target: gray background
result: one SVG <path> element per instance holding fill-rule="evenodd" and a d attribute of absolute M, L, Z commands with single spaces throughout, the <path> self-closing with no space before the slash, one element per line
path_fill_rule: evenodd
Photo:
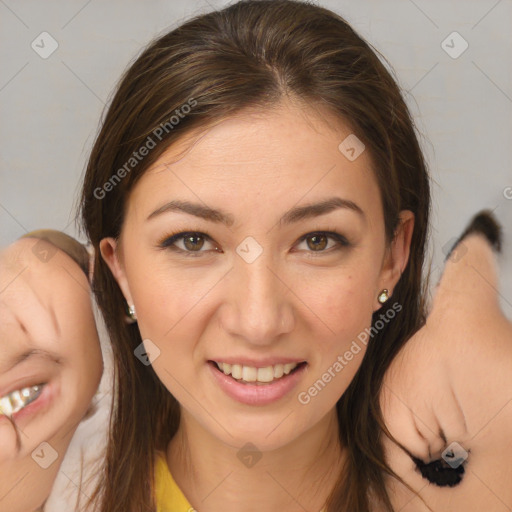
<path fill-rule="evenodd" d="M 0 0 L 0 184 L 0 245 L 4 246 L 29 230 L 44 228 L 60 229 L 76 237 L 74 215 L 84 166 L 103 110 L 115 83 L 128 63 L 150 39 L 189 17 L 228 4 L 221 0 L 197 1 L 48 1 Z M 510 35 L 512 4 L 511 0 L 445 1 L 408 0 L 376 1 L 324 0 L 321 4 L 343 15 L 358 32 L 384 54 L 395 70 L 421 134 L 421 140 L 433 176 L 433 234 L 430 247 L 434 279 L 438 276 L 449 242 L 459 234 L 471 216 L 481 208 L 491 208 L 503 224 L 506 237 L 503 255 L 499 260 L 501 276 L 500 298 L 504 313 L 512 319 L 512 115 L 512 39 Z M 99 426 L 107 421 L 104 411 L 80 426 L 61 471 L 54 494 L 48 505 L 50 510 L 67 510 L 61 489 L 71 481 L 80 447 L 102 444 Z M 58 42 L 58 49 L 46 59 L 41 58 L 30 46 L 44 30 Z M 468 49 L 457 58 L 450 57 L 440 44 L 455 30 L 469 43 Z M 104 382 L 96 400 L 106 407 L 108 387 Z M 460 41 L 453 40 L 454 52 L 460 47 Z M 108 357 L 105 375 L 109 375 Z"/>
<path fill-rule="evenodd" d="M 125 67 L 149 40 L 192 15 L 228 4 L 222 0 L 112 1 L 18 1 L 0 0 L 0 120 L 0 245 L 4 246 L 27 231 L 44 227 L 60 229 L 76 237 L 74 218 L 81 179 L 87 157 L 97 130 L 101 113 L 117 80 Z M 419 0 L 367 1 L 327 0 L 320 4 L 341 14 L 388 59 L 395 70 L 417 123 L 433 179 L 433 236 L 431 242 L 433 276 L 439 275 L 448 243 L 459 233 L 474 212 L 482 208 L 491 208 L 505 227 L 506 240 L 501 265 L 501 301 L 506 315 L 512 317 L 512 188 L 512 115 L 512 37 L 512 0 L 433 1 Z M 58 42 L 58 50 L 44 60 L 30 46 L 44 30 Z M 454 60 L 440 45 L 455 30 L 468 42 L 468 49 Z"/>

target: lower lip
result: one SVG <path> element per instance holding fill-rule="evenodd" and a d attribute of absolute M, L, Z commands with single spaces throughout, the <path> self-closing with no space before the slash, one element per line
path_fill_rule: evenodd
<path fill-rule="evenodd" d="M 271 383 L 261 385 L 240 382 L 220 371 L 214 362 L 207 362 L 215 379 L 226 394 L 235 400 L 244 404 L 261 406 L 273 403 L 282 398 L 289 393 L 295 388 L 302 377 L 308 364 L 303 364 L 293 372 L 278 379 Z"/>
<path fill-rule="evenodd" d="M 17 422 L 25 418 L 32 417 L 39 412 L 48 408 L 53 401 L 57 393 L 57 382 L 47 383 L 44 387 L 38 398 L 11 416 L 11 419 Z M 0 421 L 4 420 L 8 422 L 8 418 L 4 415 L 0 415 Z"/>

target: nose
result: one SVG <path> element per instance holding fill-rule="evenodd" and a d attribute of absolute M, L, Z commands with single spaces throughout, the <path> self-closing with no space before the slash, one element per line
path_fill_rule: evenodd
<path fill-rule="evenodd" d="M 247 263 L 242 260 L 237 261 L 229 277 L 227 297 L 221 319 L 221 324 L 226 331 L 233 336 L 242 338 L 250 344 L 263 346 L 275 343 L 276 339 L 284 334 L 292 332 L 295 323 L 293 301 L 294 295 L 285 279 L 274 269 L 269 264 L 269 260 L 262 255 L 255 262 Z"/>

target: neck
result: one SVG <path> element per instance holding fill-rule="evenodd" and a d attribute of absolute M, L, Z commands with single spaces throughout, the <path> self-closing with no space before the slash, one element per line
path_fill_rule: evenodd
<path fill-rule="evenodd" d="M 226 512 L 254 512 L 264 510 L 278 510 L 282 511 L 305 510 L 320 512 L 341 471 L 343 453 L 339 440 L 336 410 L 333 409 L 313 427 L 286 445 L 274 450 L 262 452 L 259 460 L 242 457 L 244 451 L 226 444 L 206 431 L 183 410 L 179 429 L 169 444 L 167 451 L 167 462 L 174 479 L 192 506 L 203 512 L 221 511 Z"/>

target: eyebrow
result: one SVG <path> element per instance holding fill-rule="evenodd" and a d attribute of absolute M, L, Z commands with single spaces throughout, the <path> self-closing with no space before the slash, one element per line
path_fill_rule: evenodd
<path fill-rule="evenodd" d="M 3 370 L 6 372 L 11 370 L 23 362 L 32 358 L 38 357 L 49 361 L 58 364 L 62 363 L 62 359 L 60 356 L 53 352 L 41 349 L 32 349 L 24 352 L 16 356 L 9 361 L 9 364 L 6 370 Z"/>
<path fill-rule="evenodd" d="M 309 218 L 320 216 L 341 208 L 353 211 L 366 221 L 366 217 L 364 211 L 354 202 L 350 200 L 337 197 L 332 197 L 322 201 L 292 208 L 281 217 L 278 224 L 285 225 L 291 224 Z M 147 221 L 157 216 L 167 212 L 183 212 L 212 222 L 221 223 L 230 226 L 234 224 L 234 217 L 230 214 L 220 209 L 214 209 L 202 204 L 187 201 L 173 200 L 160 207 L 149 215 Z"/>

